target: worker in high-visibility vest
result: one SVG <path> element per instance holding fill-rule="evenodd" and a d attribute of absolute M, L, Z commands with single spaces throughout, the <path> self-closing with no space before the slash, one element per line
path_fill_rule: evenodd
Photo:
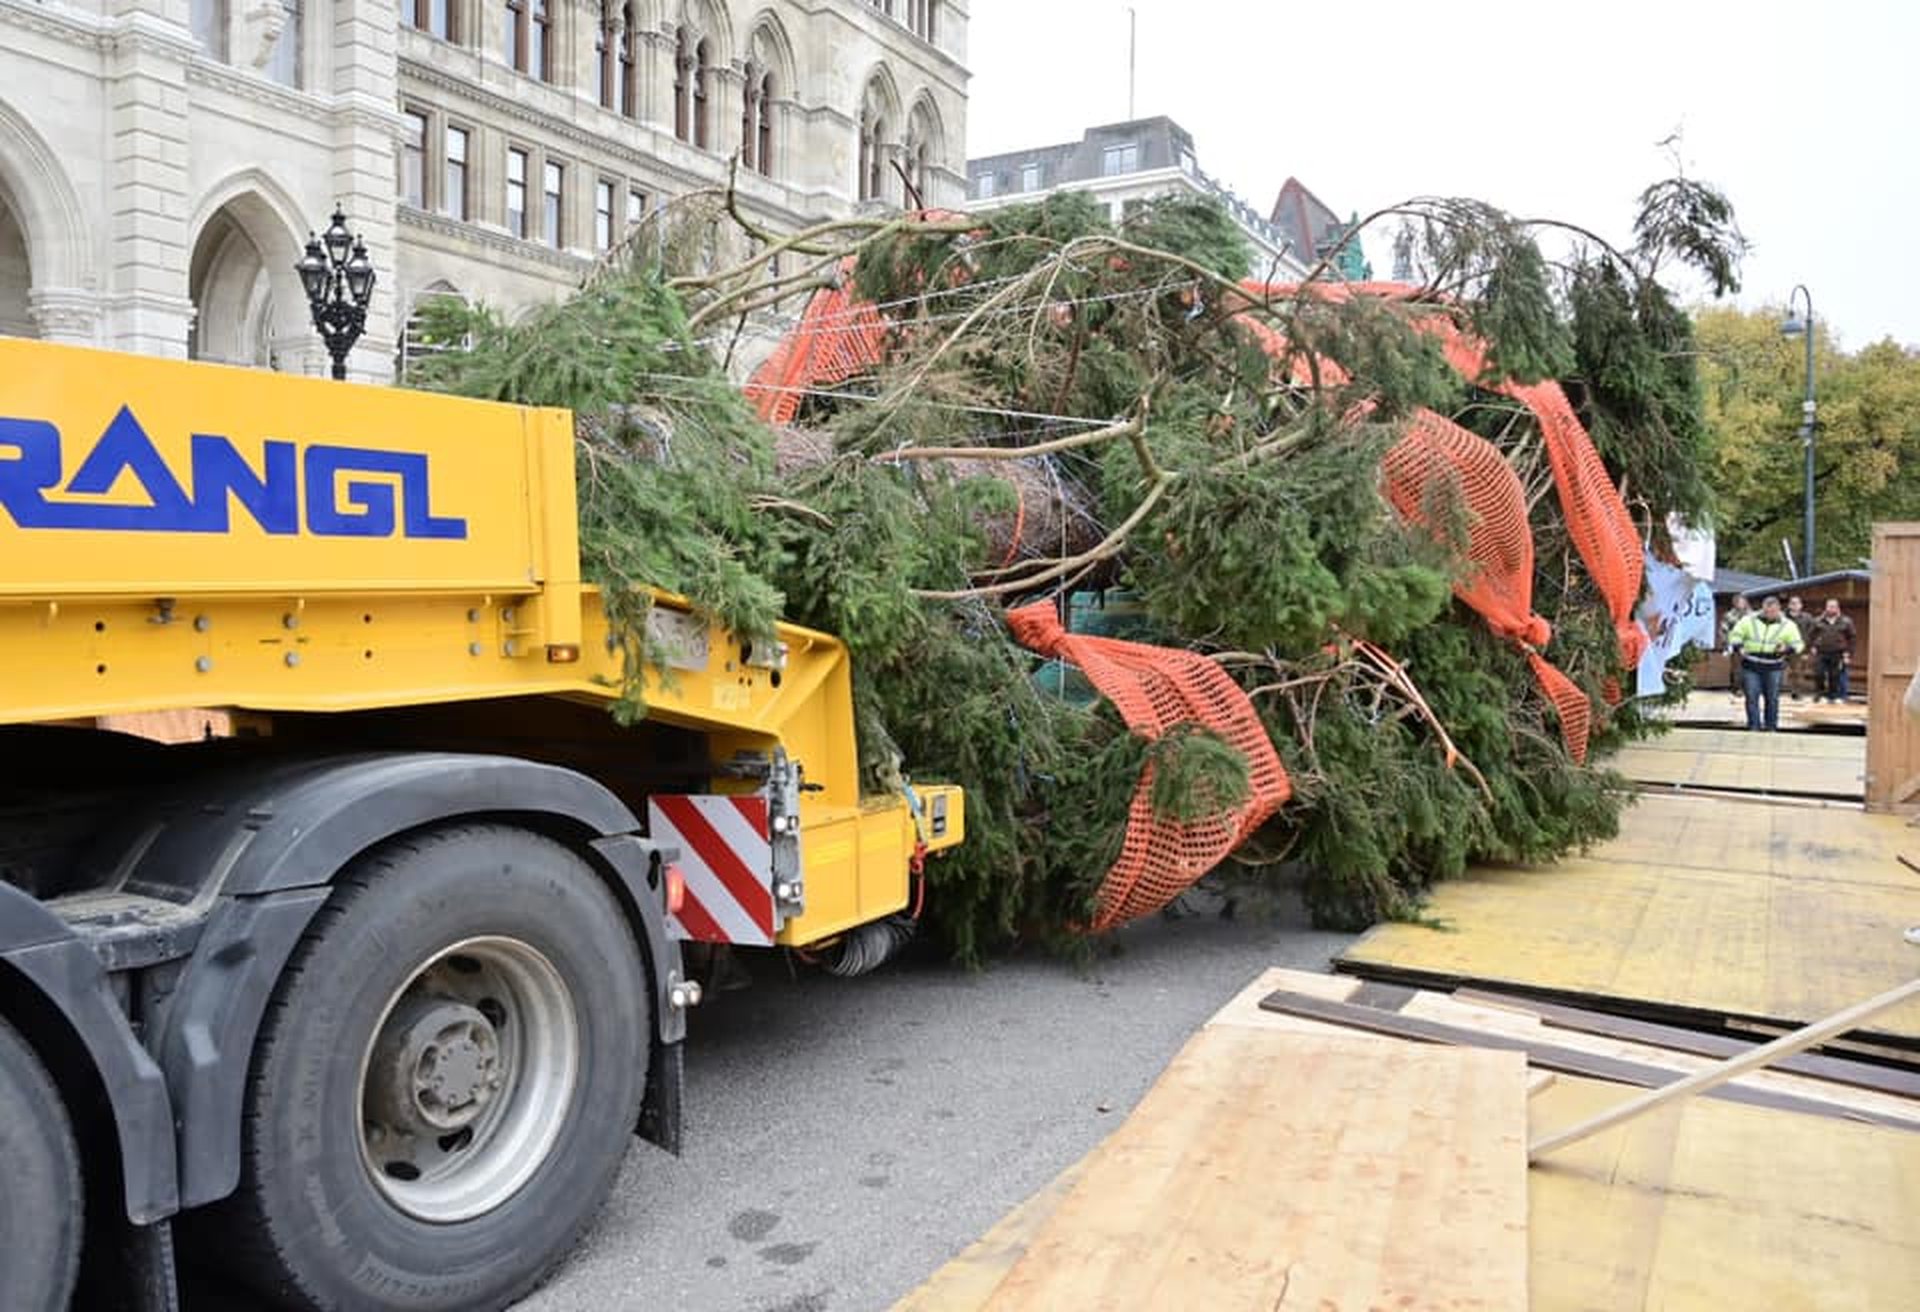
<path fill-rule="evenodd" d="M 1783 614 L 1778 596 L 1768 596 L 1757 614 L 1750 614 L 1741 619 L 1728 634 L 1728 647 L 1740 653 L 1748 731 L 1777 731 L 1779 698 L 1782 677 L 1789 659 L 1803 650 L 1804 644 L 1798 625 Z"/>

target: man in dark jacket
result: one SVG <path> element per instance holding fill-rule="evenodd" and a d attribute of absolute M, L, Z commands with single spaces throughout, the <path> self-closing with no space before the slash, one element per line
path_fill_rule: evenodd
<path fill-rule="evenodd" d="M 1783 681 L 1793 700 L 1800 700 L 1802 695 L 1814 691 L 1813 662 L 1810 652 L 1811 633 L 1815 618 L 1814 613 L 1804 607 L 1802 599 L 1799 595 L 1789 595 L 1784 616 L 1798 628 L 1804 649 L 1790 658 L 1785 677 Z"/>
<path fill-rule="evenodd" d="M 1817 697 L 1833 702 L 1846 702 L 1849 696 L 1849 668 L 1855 637 L 1854 622 L 1842 613 L 1838 600 L 1829 598 L 1821 614 L 1814 619 L 1809 631 L 1809 643 L 1818 662 Z"/>
<path fill-rule="evenodd" d="M 1722 646 L 1727 649 L 1729 657 L 1729 686 L 1734 701 L 1741 701 L 1743 694 L 1742 659 L 1740 649 L 1731 643 L 1730 636 L 1734 628 L 1748 616 L 1754 613 L 1748 600 L 1744 595 L 1736 594 L 1720 620 L 1719 633 Z"/>

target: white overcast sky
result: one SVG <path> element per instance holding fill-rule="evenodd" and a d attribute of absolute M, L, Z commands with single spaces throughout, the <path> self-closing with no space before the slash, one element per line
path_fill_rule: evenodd
<path fill-rule="evenodd" d="M 1744 267 L 1741 305 L 1782 304 L 1796 282 L 1809 286 L 1817 314 L 1850 350 L 1887 336 L 1920 346 L 1920 4 L 1855 0 L 1740 4 L 1690 0 L 1531 0 L 1364 0 L 1306 5 L 1273 0 L 1137 0 L 1136 115 L 1167 114 L 1193 133 L 1201 167 L 1265 211 L 1290 173 L 1344 216 L 1421 194 L 1472 195 L 1516 213 L 1566 219 L 1623 242 L 1640 188 L 1671 173 L 1674 149 L 1687 174 L 1724 188 L 1753 249 Z M 1128 4 L 1110 0 L 971 0 L 967 154 L 980 156 L 1076 139 L 1086 127 L 1128 117 Z M 1383 235 L 1366 242 L 1377 277 L 1390 274 L 1391 252 Z"/>

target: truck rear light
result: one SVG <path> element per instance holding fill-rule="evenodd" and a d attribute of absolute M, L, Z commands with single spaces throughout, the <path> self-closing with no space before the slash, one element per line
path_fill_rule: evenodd
<path fill-rule="evenodd" d="M 547 644 L 546 649 L 546 656 L 549 663 L 560 664 L 577 663 L 581 657 L 581 650 L 578 644 Z"/>
<path fill-rule="evenodd" d="M 670 864 L 666 866 L 665 889 L 666 910 L 668 914 L 678 916 L 684 906 L 686 894 L 685 877 L 677 865 Z"/>

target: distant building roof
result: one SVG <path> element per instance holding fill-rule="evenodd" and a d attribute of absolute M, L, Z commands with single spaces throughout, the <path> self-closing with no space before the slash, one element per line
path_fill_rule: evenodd
<path fill-rule="evenodd" d="M 1080 141 L 1030 148 L 968 160 L 969 179 L 993 176 L 1000 185 L 992 193 L 998 195 L 1010 191 L 1050 189 L 1060 185 L 1096 180 L 1105 177 L 1179 167 L 1190 174 L 1196 170 L 1192 135 L 1165 115 L 1089 128 Z M 1021 187 L 1023 169 L 1038 168 L 1031 187 Z"/>
<path fill-rule="evenodd" d="M 1794 579 L 1786 579 L 1723 568 L 1717 571 L 1710 586 L 1716 596 L 1746 595 L 1751 596 L 1777 592 L 1783 597 L 1796 593 L 1803 594 L 1809 590 L 1841 583 L 1865 583 L 1871 580 L 1871 572 L 1864 569 L 1842 569 Z"/>
<path fill-rule="evenodd" d="M 1295 177 L 1290 176 L 1282 185 L 1271 214 L 1271 222 L 1284 233 L 1292 252 L 1308 265 L 1335 255 L 1336 271 L 1349 280 L 1363 280 L 1372 274 L 1365 261 L 1358 236 L 1349 237 L 1355 221 L 1342 221 L 1337 214 Z"/>
<path fill-rule="evenodd" d="M 1788 581 L 1765 575 L 1722 567 L 1717 569 L 1710 586 L 1713 593 L 1717 596 L 1745 595 L 1778 591 L 1795 586 Z"/>
<path fill-rule="evenodd" d="M 1789 589 L 1798 590 L 1841 582 L 1869 582 L 1872 576 L 1869 570 L 1856 568 L 1829 571 L 1814 575 L 1787 581 L 1783 586 Z"/>
<path fill-rule="evenodd" d="M 1150 197 L 1186 192 L 1215 198 L 1253 243 L 1256 273 L 1281 279 L 1301 276 L 1311 256 L 1292 247 L 1286 234 L 1252 204 L 1200 170 L 1191 133 L 1165 115 L 1090 127 L 1080 140 L 971 158 L 967 166 L 969 195 L 976 209 L 1033 199 L 1056 188 L 1088 192 L 1111 207 L 1117 220 L 1129 207 Z"/>

